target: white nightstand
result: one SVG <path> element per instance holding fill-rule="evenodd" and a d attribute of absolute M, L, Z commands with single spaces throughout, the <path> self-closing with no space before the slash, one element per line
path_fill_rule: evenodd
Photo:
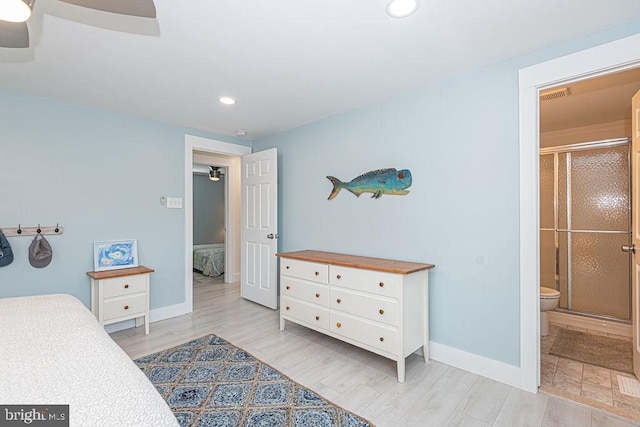
<path fill-rule="evenodd" d="M 150 274 L 155 270 L 142 266 L 130 268 L 86 273 L 91 277 L 91 310 L 102 326 L 131 319 L 135 319 L 136 328 L 145 323 L 145 334 L 149 334 L 149 296 Z"/>

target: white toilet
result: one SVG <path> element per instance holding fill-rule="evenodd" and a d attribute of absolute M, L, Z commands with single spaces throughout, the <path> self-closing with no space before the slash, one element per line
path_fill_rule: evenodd
<path fill-rule="evenodd" d="M 549 335 L 548 311 L 553 309 L 557 307 L 560 297 L 560 292 L 554 289 L 549 288 L 545 287 L 540 287 L 540 335 L 545 336 Z"/>

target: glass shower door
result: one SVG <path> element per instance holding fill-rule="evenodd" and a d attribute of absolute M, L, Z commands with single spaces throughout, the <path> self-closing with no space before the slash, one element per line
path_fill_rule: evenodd
<path fill-rule="evenodd" d="M 561 293 L 559 308 L 571 312 L 624 321 L 630 321 L 630 255 L 622 252 L 619 247 L 630 244 L 630 194 L 629 147 L 626 143 L 622 145 L 592 144 L 575 147 L 561 147 L 557 152 L 541 156 L 541 206 L 548 203 L 549 197 L 543 189 L 543 178 L 548 172 L 543 173 L 542 168 L 549 168 L 548 161 L 542 157 L 554 157 L 554 192 L 554 248 L 555 286 Z M 549 270 L 549 228 L 543 228 L 543 217 L 541 208 L 541 270 L 544 262 L 545 270 Z M 541 281 L 550 273 L 541 271 Z M 548 282 L 542 281 L 542 287 Z"/>

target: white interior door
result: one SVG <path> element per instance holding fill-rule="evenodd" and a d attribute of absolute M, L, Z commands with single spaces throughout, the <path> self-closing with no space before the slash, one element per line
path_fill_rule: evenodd
<path fill-rule="evenodd" d="M 242 181 L 241 261 L 242 270 L 241 279 L 241 296 L 245 298 L 273 309 L 278 309 L 277 268 L 277 204 L 277 150 L 275 148 L 242 156 Z"/>
<path fill-rule="evenodd" d="M 632 205 L 632 248 L 638 248 L 640 250 L 640 148 L 640 90 L 632 97 L 632 186 L 633 190 Z M 632 291 L 632 320 L 633 342 L 633 366 L 636 377 L 640 378 L 640 267 L 640 254 L 632 249 L 634 254 L 633 258 Z"/>

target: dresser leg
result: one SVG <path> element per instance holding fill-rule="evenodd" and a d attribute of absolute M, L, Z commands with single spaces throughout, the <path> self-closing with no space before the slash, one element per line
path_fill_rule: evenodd
<path fill-rule="evenodd" d="M 149 333 L 149 317 L 147 314 L 144 318 L 145 330 L 145 335 L 148 335 Z"/>
<path fill-rule="evenodd" d="M 397 362 L 398 380 L 398 382 L 403 383 L 405 382 L 405 358 L 401 356 L 400 356 Z"/>
<path fill-rule="evenodd" d="M 423 345 L 423 354 L 425 363 L 428 363 L 429 361 L 429 344 L 427 343 Z"/>
<path fill-rule="evenodd" d="M 285 329 L 285 319 L 282 317 L 280 317 L 280 331 L 284 331 Z"/>

